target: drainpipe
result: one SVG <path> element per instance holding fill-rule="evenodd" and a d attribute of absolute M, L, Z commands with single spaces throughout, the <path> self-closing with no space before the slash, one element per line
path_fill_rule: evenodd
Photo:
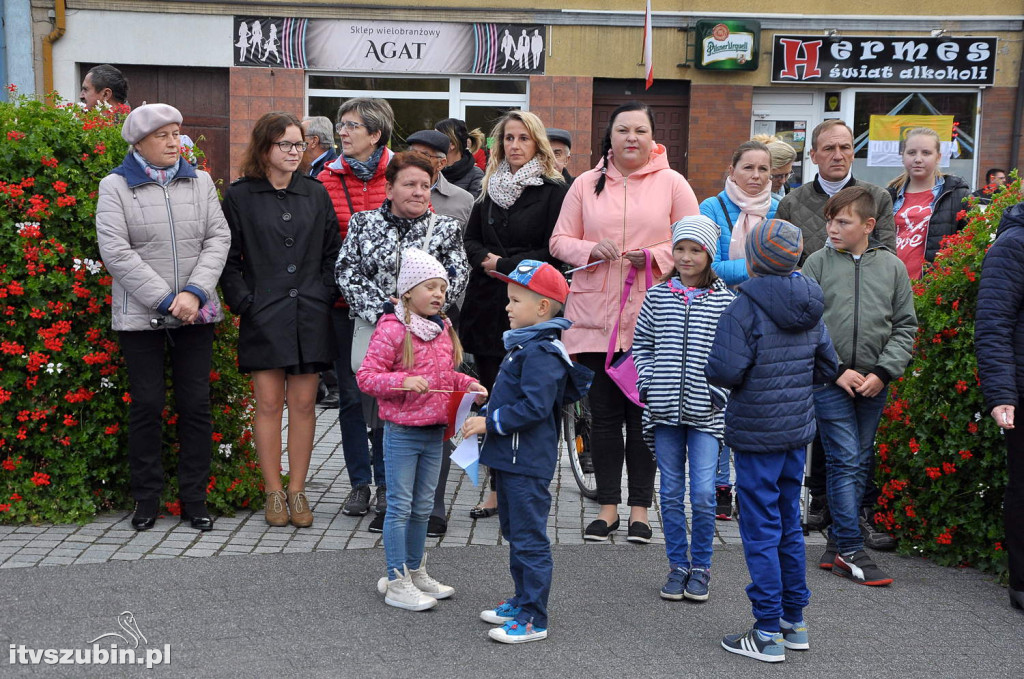
<path fill-rule="evenodd" d="M 1010 162 L 1010 167 L 1024 170 L 1019 166 L 1020 148 L 1020 143 L 1022 131 L 1022 117 L 1024 117 L 1024 51 L 1021 52 L 1020 65 L 1016 97 L 1015 113 L 1011 139 Z"/>
<path fill-rule="evenodd" d="M 64 35 L 66 28 L 66 0 L 54 0 L 55 8 L 55 20 L 53 30 L 43 38 L 42 52 L 43 60 L 43 96 L 49 96 L 53 90 L 53 44 Z"/>

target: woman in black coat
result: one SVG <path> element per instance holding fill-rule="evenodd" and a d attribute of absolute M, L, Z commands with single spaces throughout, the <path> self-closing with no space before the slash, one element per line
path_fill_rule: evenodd
<path fill-rule="evenodd" d="M 255 125 L 239 171 L 244 176 L 229 187 L 223 206 L 233 239 L 221 282 L 226 303 L 240 318 L 238 349 L 239 370 L 252 373 L 256 404 L 254 436 L 267 493 L 266 520 L 270 525 L 308 527 L 314 519 L 303 489 L 312 451 L 318 373 L 331 367 L 336 355 L 330 313 L 338 294 L 332 271 L 341 245 L 337 219 L 329 195 L 321 183 L 297 171 L 306 145 L 298 119 L 288 113 L 276 112 L 264 115 Z M 281 423 L 286 397 L 289 409 L 288 447 L 289 483 L 286 494 L 279 473 L 282 452 Z"/>
<path fill-rule="evenodd" d="M 561 264 L 549 253 L 548 243 L 568 188 L 555 165 L 553 153 L 542 122 L 536 115 L 525 111 L 514 110 L 508 112 L 495 126 L 492 136 L 496 141 L 484 179 L 482 197 L 473 207 L 464 238 L 464 244 L 471 271 L 458 331 L 465 350 L 473 355 L 481 382 L 490 392 L 505 352 L 501 334 L 510 328 L 505 308 L 508 303 L 506 284 L 488 274 L 493 270 L 509 275 L 525 259 L 545 261 L 557 266 Z M 470 514 L 475 518 L 493 515 L 497 497 L 493 494 Z"/>

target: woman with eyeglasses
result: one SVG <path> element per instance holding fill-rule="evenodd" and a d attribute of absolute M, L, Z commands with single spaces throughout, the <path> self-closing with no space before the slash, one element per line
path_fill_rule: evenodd
<path fill-rule="evenodd" d="M 265 519 L 271 526 L 309 527 L 314 519 L 304 488 L 313 444 L 318 373 L 329 368 L 338 355 L 329 317 L 338 293 L 332 272 L 341 244 L 337 219 L 328 193 L 320 183 L 299 170 L 306 144 L 299 120 L 286 112 L 271 112 L 257 120 L 240 166 L 240 177 L 226 191 L 224 210 L 231 232 L 231 247 L 220 283 L 228 306 L 240 317 L 238 345 L 238 370 L 251 374 L 256 404 L 254 438 L 267 493 Z M 289 483 L 285 490 L 281 477 L 282 417 L 285 402 L 289 411 L 288 441 Z"/>
<path fill-rule="evenodd" d="M 525 259 L 545 261 L 560 267 L 560 262 L 550 254 L 548 243 L 567 191 L 567 186 L 555 163 L 554 155 L 543 124 L 534 113 L 512 109 L 496 123 L 491 135 L 495 142 L 482 184 L 482 192 L 471 213 L 465 236 L 465 248 L 471 270 L 465 299 L 472 301 L 473 312 L 461 315 L 459 333 L 465 350 L 473 354 L 481 384 L 488 390 L 492 388 L 506 350 L 501 338 L 510 327 L 506 309 L 508 302 L 507 284 L 489 275 L 494 271 L 508 275 Z M 493 516 L 497 511 L 497 497 L 493 491 L 484 502 L 471 510 L 470 515 L 475 519 Z"/>
<path fill-rule="evenodd" d="M 761 134 L 753 136 L 752 141 L 758 141 L 766 145 L 770 152 L 771 164 L 771 194 L 780 201 L 790 190 L 788 183 L 793 173 L 793 165 L 796 159 L 796 150 L 789 144 L 773 135 Z"/>
<path fill-rule="evenodd" d="M 338 108 L 336 130 L 341 142 L 341 156 L 327 165 L 317 178 L 326 188 L 333 204 L 342 241 L 346 240 L 350 219 L 354 214 L 379 208 L 385 202 L 387 181 L 384 173 L 394 155 L 387 146 L 394 128 L 394 112 L 385 99 L 360 97 L 347 100 Z M 357 386 L 352 368 L 352 346 L 355 318 L 343 296 L 336 303 L 331 316 L 339 351 L 335 359 L 335 367 L 339 388 L 339 421 L 342 439 L 342 449 L 351 486 L 350 492 L 343 504 L 342 513 L 351 516 L 363 516 L 369 511 L 371 500 L 370 483 L 377 483 L 373 506 L 378 515 L 370 527 L 375 533 L 381 531 L 386 503 L 386 486 L 383 456 L 383 427 L 374 427 L 372 458 L 366 433 L 368 420 L 372 421 L 375 408 L 363 398 Z"/>

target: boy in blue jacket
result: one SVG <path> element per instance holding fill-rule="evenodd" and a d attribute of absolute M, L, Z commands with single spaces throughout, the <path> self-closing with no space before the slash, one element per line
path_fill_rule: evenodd
<path fill-rule="evenodd" d="M 739 525 L 751 583 L 746 587 L 756 621 L 749 631 L 724 637 L 721 645 L 728 651 L 767 662 L 785 661 L 785 649 L 804 650 L 810 648 L 802 611 L 809 601 L 805 567 L 805 547 L 800 522 L 800 496 L 807 444 L 814 438 L 815 427 L 812 385 L 834 382 L 839 362 L 823 321 L 823 294 L 818 284 L 795 271 L 803 248 L 801 229 L 783 220 L 770 220 L 752 229 L 744 248 L 750 279 L 739 286 L 737 299 L 722 313 L 704 372 L 709 383 L 732 390 L 725 413 L 725 442 L 734 452 L 737 492 L 740 506 Z"/>
<path fill-rule="evenodd" d="M 509 276 L 493 271 L 491 275 L 508 282 L 508 315 L 511 329 L 503 337 L 506 353 L 483 416 L 468 418 L 463 427 L 463 435 L 486 434 L 479 460 L 490 468 L 496 480 L 500 528 L 510 548 L 510 571 L 515 585 L 515 596 L 480 614 L 483 621 L 502 626 L 489 630 L 490 638 L 505 643 L 523 643 L 547 638 L 547 606 L 553 563 L 546 527 L 551 505 L 550 486 L 558 459 L 558 430 L 562 405 L 579 400 L 589 389 L 594 373 L 572 361 L 559 338 L 562 331 L 571 327 L 571 321 L 558 316 L 569 292 L 565 279 L 552 265 L 534 260 L 523 260 Z"/>

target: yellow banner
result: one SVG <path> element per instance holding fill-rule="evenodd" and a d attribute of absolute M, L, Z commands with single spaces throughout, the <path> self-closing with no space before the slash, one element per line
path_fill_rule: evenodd
<path fill-rule="evenodd" d="M 869 141 L 901 141 L 911 129 L 922 127 L 930 128 L 938 134 L 941 141 L 951 142 L 954 116 L 950 115 L 897 115 L 891 116 L 871 115 L 869 125 Z"/>

